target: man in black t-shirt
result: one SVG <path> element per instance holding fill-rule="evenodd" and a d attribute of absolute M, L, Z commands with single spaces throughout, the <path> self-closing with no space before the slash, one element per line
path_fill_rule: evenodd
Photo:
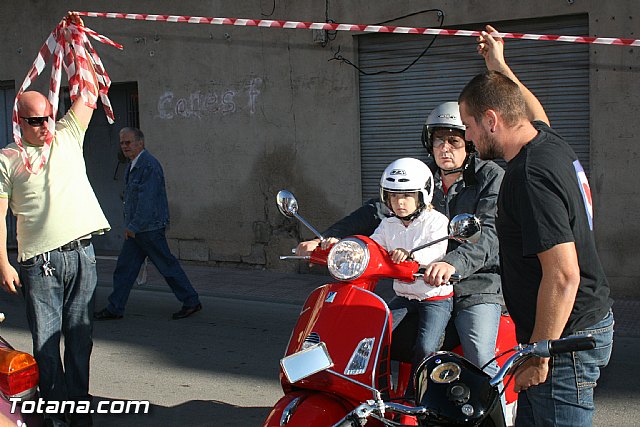
<path fill-rule="evenodd" d="M 508 163 L 498 199 L 497 227 L 500 249 L 502 284 L 506 304 L 515 323 L 519 342 L 532 342 L 578 334 L 592 333 L 596 339 L 597 348 L 575 354 L 564 354 L 550 358 L 531 358 L 515 372 L 515 390 L 520 391 L 516 426 L 591 425 L 593 413 L 593 391 L 601 369 L 609 362 L 613 338 L 613 318 L 608 284 L 595 248 L 591 195 L 586 176 L 574 152 L 562 138 L 550 128 L 544 110 L 533 94 L 511 73 L 503 74 L 491 71 L 477 76 L 464 88 L 459 98 L 462 120 L 466 127 L 466 139 L 473 141 L 482 159 L 504 158 Z M 495 39 L 484 33 L 485 43 L 495 43 Z"/>
<path fill-rule="evenodd" d="M 571 313 L 562 331 L 563 337 L 590 326 L 602 319 L 610 308 L 608 283 L 596 252 L 592 229 L 592 211 L 590 190 L 583 170 L 573 151 L 552 129 L 542 122 L 534 122 L 533 126 L 539 133 L 509 163 L 497 205 L 501 214 L 497 221 L 503 255 L 501 263 L 503 276 L 518 284 L 518 288 L 509 287 L 505 288 L 505 295 L 511 302 L 512 315 L 517 326 L 517 335 L 520 342 L 530 342 L 535 325 L 536 309 L 530 302 L 536 299 L 542 271 L 536 255 L 561 244 L 572 242 L 580 271 L 580 284 Z M 532 293 L 526 296 L 523 291 Z"/>

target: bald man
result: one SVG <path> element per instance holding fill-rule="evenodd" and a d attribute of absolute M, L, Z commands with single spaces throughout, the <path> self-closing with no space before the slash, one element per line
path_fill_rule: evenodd
<path fill-rule="evenodd" d="M 18 144 L 12 143 L 0 151 L 0 241 L 6 242 L 7 232 L 5 220 L 9 206 L 17 219 L 19 274 L 9 263 L 6 244 L 0 245 L 0 284 L 5 291 L 15 294 L 20 287 L 26 302 L 27 315 L 33 342 L 33 351 L 40 370 L 40 396 L 47 401 L 89 401 L 89 367 L 92 344 L 93 301 L 97 280 L 94 250 L 90 239 L 93 234 L 101 234 L 110 228 L 86 175 L 83 153 L 83 139 L 93 111 L 79 96 L 68 113 L 55 125 L 55 134 L 51 134 L 46 126 L 48 118 L 52 118 L 52 107 L 47 98 L 38 92 L 25 92 L 18 97 L 19 126 L 22 132 L 21 145 L 33 169 L 29 171 Z M 87 414 L 47 414 L 49 425 L 66 426 L 80 426 L 91 425 L 91 416 Z M 60 337 L 64 335 L 64 360 L 60 354 Z M 44 154 L 44 165 L 40 168 Z"/>

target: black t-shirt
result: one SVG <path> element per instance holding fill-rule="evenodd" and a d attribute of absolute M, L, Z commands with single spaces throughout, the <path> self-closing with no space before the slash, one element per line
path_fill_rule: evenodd
<path fill-rule="evenodd" d="M 587 179 L 575 153 L 563 139 L 543 122 L 533 122 L 539 134 L 520 151 L 508 164 L 498 199 L 497 229 L 499 238 L 502 284 L 506 305 L 515 323 L 517 337 L 520 342 L 529 342 L 535 323 L 537 294 L 542 276 L 541 266 L 537 254 L 563 243 L 575 242 L 581 278 L 574 306 L 563 332 L 563 337 L 592 325 L 604 318 L 612 303 L 609 297 L 609 285 L 597 254 L 592 227 L 593 221 L 591 196 Z"/>

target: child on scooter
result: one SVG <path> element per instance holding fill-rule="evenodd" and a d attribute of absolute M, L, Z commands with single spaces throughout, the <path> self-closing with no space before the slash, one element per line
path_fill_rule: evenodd
<path fill-rule="evenodd" d="M 385 169 L 380 182 L 380 198 L 392 212 L 393 216 L 384 219 L 370 237 L 386 249 L 389 253 L 393 262 L 399 263 L 407 259 L 411 249 L 421 245 L 448 235 L 448 221 L 447 217 L 433 209 L 430 203 L 433 195 L 434 180 L 431 172 L 427 165 L 415 158 L 402 158 L 393 162 Z M 392 314 L 392 329 L 396 328 L 408 313 L 418 313 L 419 322 L 414 352 L 414 366 L 425 357 L 438 350 L 453 308 L 453 286 L 446 283 L 434 287 L 421 280 L 409 283 L 395 280 L 393 286 L 396 295 L 388 304 Z M 424 265 L 440 260 L 446 253 L 448 241 L 443 241 L 415 252 L 412 256 L 419 264 Z M 336 238 L 329 238 L 320 244 L 325 248 L 336 242 Z"/>
<path fill-rule="evenodd" d="M 394 263 L 399 263 L 407 259 L 410 249 L 448 235 L 448 218 L 431 207 L 434 182 L 432 174 L 428 166 L 418 159 L 410 158 L 402 158 L 393 162 L 385 169 L 380 182 L 381 199 L 393 212 L 394 216 L 384 219 L 375 231 L 371 238 L 388 250 Z M 414 366 L 425 357 L 438 350 L 453 308 L 453 286 L 445 283 L 439 286 L 432 286 L 419 279 L 411 283 L 395 280 L 393 286 L 396 296 L 388 304 L 392 314 L 393 330 L 409 312 L 417 312 L 419 319 L 418 329 L 414 351 Z M 412 254 L 413 259 L 423 266 L 439 260 L 446 254 L 448 241 L 442 241 Z"/>

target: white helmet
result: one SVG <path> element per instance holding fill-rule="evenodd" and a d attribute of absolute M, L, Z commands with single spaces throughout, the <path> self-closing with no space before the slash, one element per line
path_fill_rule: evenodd
<path fill-rule="evenodd" d="M 386 193 L 394 193 L 419 192 L 420 196 L 420 208 L 430 204 L 432 199 L 434 188 L 434 181 L 430 168 L 423 162 L 414 158 L 401 158 L 388 165 L 383 174 L 380 181 L 380 196 L 382 201 L 388 206 L 390 206 Z"/>
<path fill-rule="evenodd" d="M 466 128 L 462 122 L 460 117 L 459 106 L 457 102 L 446 102 L 437 106 L 429 115 L 423 128 L 422 142 L 429 154 L 433 155 L 433 148 L 432 137 L 435 130 L 440 128 L 449 129 L 455 129 L 463 132 L 464 134 Z M 466 145 L 467 152 L 474 152 L 473 144 L 468 141 Z"/>

